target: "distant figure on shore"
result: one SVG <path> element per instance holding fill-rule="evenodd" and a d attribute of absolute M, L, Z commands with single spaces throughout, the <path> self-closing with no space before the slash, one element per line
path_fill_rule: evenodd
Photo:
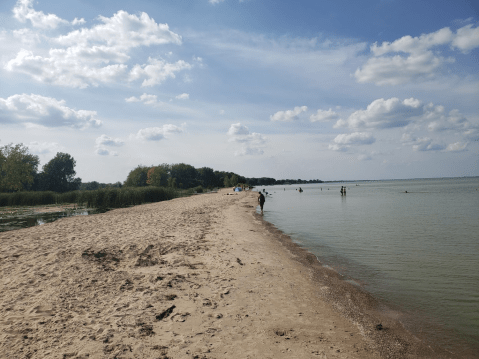
<path fill-rule="evenodd" d="M 300 186 L 299 191 L 300 193 L 303 192 L 302 188 Z"/>
<path fill-rule="evenodd" d="M 342 186 L 341 185 L 341 189 L 340 192 L 342 196 L 345 195 L 346 195 L 346 187 Z"/>
<path fill-rule="evenodd" d="M 263 208 L 265 201 L 265 196 L 261 193 L 259 193 L 258 200 L 258 201 L 260 205 L 261 210 L 261 214 L 263 214 Z"/>

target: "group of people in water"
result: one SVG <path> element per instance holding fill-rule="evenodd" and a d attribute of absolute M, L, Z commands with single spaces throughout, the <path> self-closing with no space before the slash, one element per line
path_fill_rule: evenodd
<path fill-rule="evenodd" d="M 262 192 L 259 192 L 258 201 L 260 205 L 261 210 L 261 214 L 263 214 L 263 209 L 265 201 L 265 197 Z M 345 186 L 341 186 L 340 192 L 342 197 L 346 195 L 346 188 Z M 299 189 L 295 189 L 300 193 L 304 191 L 303 190 L 300 186 Z M 263 191 L 264 192 L 267 194 L 267 193 L 264 188 Z M 322 187 L 321 190 L 322 192 Z M 328 189 L 329 191 L 329 188 Z M 407 194 L 407 191 L 406 192 Z"/>

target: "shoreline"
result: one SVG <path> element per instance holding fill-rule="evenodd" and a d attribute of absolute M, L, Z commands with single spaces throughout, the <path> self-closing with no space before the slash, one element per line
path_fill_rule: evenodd
<path fill-rule="evenodd" d="M 256 213 L 256 192 L 243 192 L 227 196 L 228 190 L 111 211 L 102 214 L 65 218 L 41 226 L 0 233 L 2 280 L 0 290 L 0 351 L 9 357 L 30 358 L 232 358 L 312 358 L 428 358 L 454 358 L 450 354 L 432 351 L 393 320 L 382 315 L 374 298 L 366 292 L 342 280 L 337 272 L 322 266 L 316 257 Z"/>

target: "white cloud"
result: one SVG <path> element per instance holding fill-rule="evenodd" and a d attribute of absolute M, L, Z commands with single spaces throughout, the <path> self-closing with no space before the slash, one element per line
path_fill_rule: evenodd
<path fill-rule="evenodd" d="M 106 156 L 118 156 L 118 153 L 114 151 L 109 150 L 103 147 L 98 147 L 95 151 L 95 152 L 97 155 Z"/>
<path fill-rule="evenodd" d="M 130 14 L 128 12 L 120 10 L 110 18 L 99 16 L 100 21 L 104 24 L 97 25 L 89 29 L 85 28 L 73 31 L 66 35 L 58 37 L 57 42 L 63 45 L 76 45 L 84 47 L 91 47 L 96 44 L 103 43 L 107 46 L 120 51 L 127 51 L 135 47 L 157 45 L 172 43 L 181 44 L 182 41 L 181 36 L 169 30 L 168 24 L 157 24 L 154 19 L 150 18 L 148 14 L 143 12 L 139 16 Z"/>
<path fill-rule="evenodd" d="M 352 113 L 347 120 L 338 120 L 334 127 L 348 127 L 352 129 L 368 128 L 371 129 L 381 129 L 399 127 L 404 127 L 414 120 L 414 118 L 423 115 L 423 109 L 419 100 L 412 98 L 401 101 L 397 98 L 391 98 L 386 100 L 381 98 L 374 101 L 368 105 L 366 110 L 359 110 Z"/>
<path fill-rule="evenodd" d="M 310 121 L 313 122 L 325 122 L 333 120 L 337 120 L 340 116 L 330 108 L 330 109 L 325 111 L 325 110 L 318 109 L 316 114 L 311 115 L 310 117 Z"/>
<path fill-rule="evenodd" d="M 217 4 L 225 1 L 223 0 L 209 0 L 207 1 L 211 4 Z"/>
<path fill-rule="evenodd" d="M 189 94 L 187 93 L 183 93 L 181 94 L 176 96 L 175 98 L 177 99 L 184 100 L 189 99 Z"/>
<path fill-rule="evenodd" d="M 30 142 L 27 146 L 32 153 L 38 155 L 42 154 L 53 153 L 58 151 L 62 149 L 61 148 L 58 144 L 59 143 L 49 143 L 45 142 L 41 143 L 36 141 Z"/>
<path fill-rule="evenodd" d="M 35 11 L 33 8 L 33 0 L 18 0 L 13 10 L 14 17 L 21 22 L 24 23 L 28 20 L 31 20 L 32 26 L 45 29 L 54 29 L 60 25 L 67 25 L 70 23 L 68 21 L 64 20 L 53 14 L 46 15 L 41 11 Z"/>
<path fill-rule="evenodd" d="M 373 56 L 362 67 L 357 69 L 354 75 L 356 79 L 359 83 L 374 83 L 377 85 L 396 85 L 408 82 L 420 81 L 424 79 L 430 79 L 434 78 L 445 64 L 454 62 L 455 58 L 446 58 L 439 55 L 437 51 L 433 51 L 432 49 L 439 46 L 450 45 L 451 48 L 457 48 L 465 53 L 474 48 L 479 47 L 479 27 L 473 28 L 470 24 L 457 30 L 456 35 L 447 27 L 432 33 L 427 34 L 423 34 L 418 37 L 405 36 L 393 42 L 383 42 L 379 47 L 376 43 L 371 46 L 371 52 Z"/>
<path fill-rule="evenodd" d="M 468 144 L 467 142 L 457 142 L 455 143 L 449 144 L 446 149 L 446 151 L 451 152 L 460 152 L 465 151 Z"/>
<path fill-rule="evenodd" d="M 337 135 L 333 141 L 333 144 L 329 144 L 329 149 L 337 151 L 344 151 L 352 146 L 363 145 L 370 145 L 376 141 L 374 137 L 371 133 L 363 132 L 356 132 L 349 134 L 343 134 Z"/>
<path fill-rule="evenodd" d="M 263 147 L 266 142 L 266 138 L 259 133 L 254 132 L 250 134 L 248 127 L 241 125 L 241 123 L 231 124 L 231 125 L 227 133 L 228 136 L 230 136 L 229 142 L 242 143 L 243 145 L 240 149 L 235 152 L 235 156 L 252 155 L 262 155 L 264 152 Z"/>
<path fill-rule="evenodd" d="M 23 73 L 29 75 L 38 81 L 63 86 L 82 88 L 124 80 L 131 80 L 144 79 L 143 86 L 150 86 L 158 84 L 169 78 L 174 78 L 176 72 L 185 69 L 190 69 L 191 65 L 181 60 L 174 63 L 168 63 L 162 60 L 149 58 L 149 64 L 137 64 L 129 72 L 126 63 L 130 59 L 129 52 L 136 47 L 158 45 L 172 43 L 181 45 L 181 36 L 169 30 L 168 24 L 158 24 L 145 13 L 138 15 L 131 15 L 124 11 L 118 11 L 112 18 L 100 16 L 101 24 L 88 28 L 82 28 L 50 41 L 64 47 L 50 48 L 48 56 L 35 55 L 31 50 L 23 49 L 17 53 L 16 57 L 7 62 L 4 68 L 8 71 Z M 76 24 L 84 21 L 76 19 Z"/>
<path fill-rule="evenodd" d="M 48 127 L 59 127 L 64 126 L 76 128 L 97 127 L 101 126 L 101 121 L 97 119 L 97 111 L 77 110 L 67 107 L 64 100 L 58 100 L 54 98 L 33 94 L 17 94 L 4 99 L 0 97 L 0 122 L 32 123 Z"/>
<path fill-rule="evenodd" d="M 456 36 L 452 42 L 452 46 L 457 48 L 466 53 L 471 50 L 479 46 L 479 26 L 475 28 L 472 28 L 472 23 L 457 30 Z"/>
<path fill-rule="evenodd" d="M 180 60 L 175 63 L 168 63 L 161 59 L 157 59 L 149 58 L 148 61 L 149 64 L 139 65 L 138 64 L 134 66 L 130 73 L 130 81 L 134 81 L 140 79 L 144 79 L 141 86 L 152 86 L 160 84 L 168 78 L 176 78 L 175 73 L 186 69 L 190 69 L 193 67 L 190 64 L 182 60 Z"/>
<path fill-rule="evenodd" d="M 130 103 L 133 102 L 142 102 L 146 105 L 156 106 L 164 104 L 163 102 L 159 101 L 158 100 L 156 95 L 153 95 L 144 93 L 138 98 L 133 96 L 129 98 L 126 98 L 125 101 Z"/>
<path fill-rule="evenodd" d="M 96 145 L 99 146 L 114 146 L 116 147 L 123 146 L 125 142 L 118 138 L 115 139 L 103 134 L 95 140 Z"/>
<path fill-rule="evenodd" d="M 296 106 L 293 110 L 281 111 L 276 112 L 275 114 L 270 116 L 270 120 L 273 121 L 277 121 L 286 122 L 291 121 L 298 118 L 299 115 L 303 112 L 307 111 L 307 106 L 300 106 L 302 107 Z"/>
<path fill-rule="evenodd" d="M 31 76 L 38 81 L 63 86 L 81 88 L 85 88 L 91 85 L 96 87 L 101 83 L 111 83 L 123 77 L 128 66 L 121 64 L 109 65 L 103 67 L 85 63 L 74 57 L 63 58 L 60 54 L 65 54 L 63 50 L 58 51 L 50 50 L 51 57 L 35 56 L 32 51 L 23 49 L 18 53 L 16 58 L 9 61 L 4 68 L 8 71 L 23 73 Z"/>
<path fill-rule="evenodd" d="M 231 136 L 244 135 L 248 135 L 249 133 L 249 131 L 248 127 L 241 125 L 241 123 L 237 123 L 235 124 L 231 124 L 227 134 Z"/>
<path fill-rule="evenodd" d="M 185 124 L 180 127 L 172 124 L 166 124 L 161 127 L 155 127 L 147 128 L 139 130 L 135 138 L 148 141 L 158 141 L 163 139 L 169 135 L 175 133 L 180 133 L 184 132 L 184 128 Z"/>
<path fill-rule="evenodd" d="M 418 138 L 413 142 L 416 143 L 412 146 L 414 151 L 438 151 L 443 150 L 447 147 L 446 146 L 442 144 L 434 143 L 432 139 L 428 137 L 421 137 L 423 138 Z"/>

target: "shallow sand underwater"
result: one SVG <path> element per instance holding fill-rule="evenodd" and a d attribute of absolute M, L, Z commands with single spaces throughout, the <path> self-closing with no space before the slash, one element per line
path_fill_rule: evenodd
<path fill-rule="evenodd" d="M 403 329 L 400 323 L 382 313 L 379 304 L 367 293 L 343 280 L 333 271 L 322 266 L 313 255 L 299 247 L 255 212 L 257 204 L 257 192 L 230 193 L 223 189 L 217 193 L 206 194 L 112 211 L 102 214 L 66 218 L 40 226 L 0 233 L 0 312 L 0 358 L 384 358 L 454 358 L 451 354 L 431 348 Z"/>

